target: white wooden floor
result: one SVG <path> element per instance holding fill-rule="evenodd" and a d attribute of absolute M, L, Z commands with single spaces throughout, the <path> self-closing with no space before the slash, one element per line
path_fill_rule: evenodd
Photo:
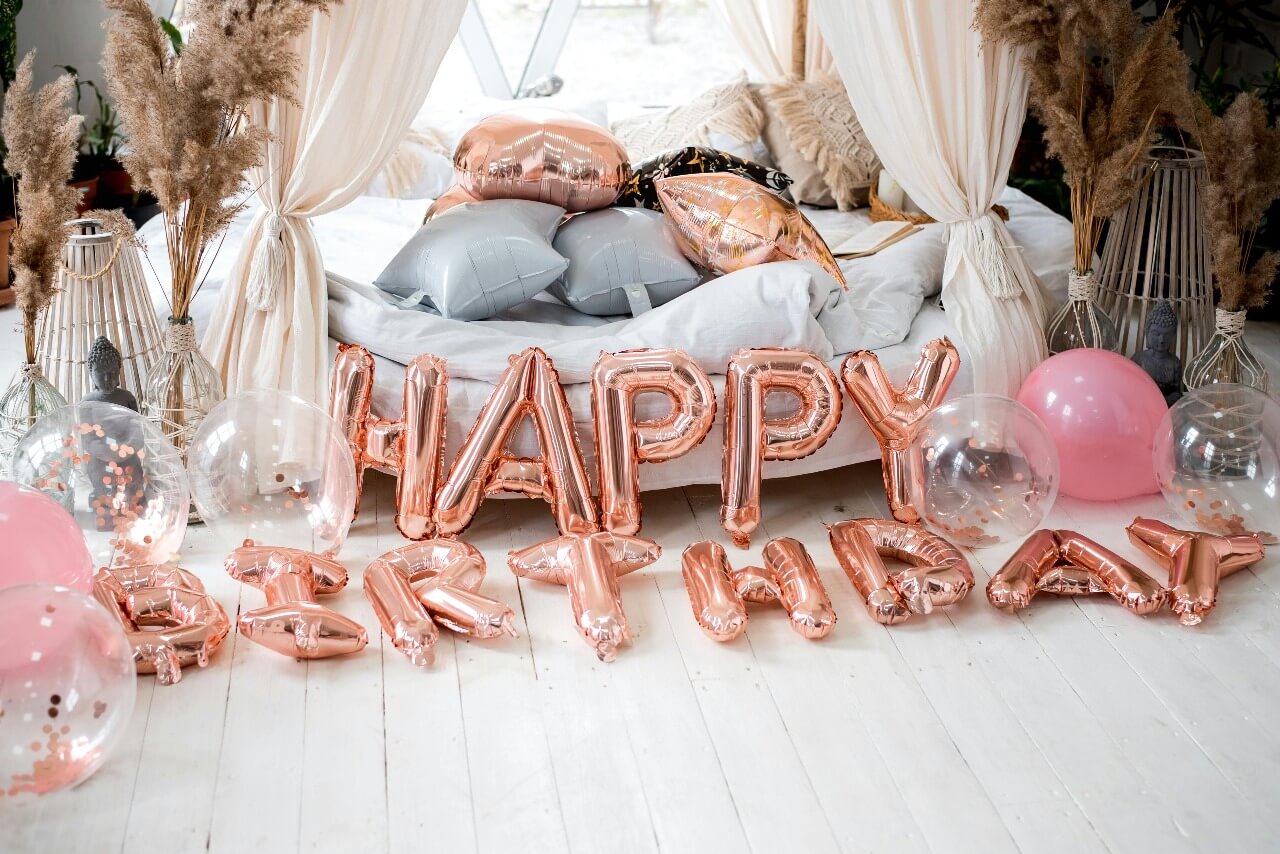
<path fill-rule="evenodd" d="M 823 523 L 885 512 L 877 464 L 764 484 L 764 522 L 756 543 L 784 534 L 804 540 L 819 566 L 841 621 L 826 641 L 808 642 L 791 632 L 781 609 L 755 610 L 745 638 L 723 646 L 701 635 L 678 572 L 682 547 L 707 536 L 727 543 L 718 525 L 718 488 L 702 487 L 646 495 L 645 533 L 666 549 L 660 562 L 621 581 L 635 642 L 612 664 L 601 664 L 574 631 L 564 589 L 516 580 L 505 567 L 506 552 L 555 533 L 546 505 L 525 500 L 489 501 L 467 536 L 490 562 L 484 590 L 516 610 L 519 639 L 465 642 L 443 633 L 435 669 L 417 670 L 381 638 L 358 573 L 376 554 L 398 545 L 389 478 L 371 481 L 363 512 L 341 557 L 353 571 L 352 585 L 329 603 L 371 628 L 369 648 L 348 658 L 302 664 L 231 636 L 210 667 L 166 689 L 142 677 L 131 732 L 101 771 L 80 788 L 22 805 L 0 803 L 0 852 L 574 851 L 919 851 L 1206 852 L 1273 851 L 1280 814 L 1280 553 L 1224 582 L 1217 609 L 1201 628 L 1183 629 L 1169 614 L 1139 619 L 1106 599 L 1042 599 L 1015 617 L 990 608 L 980 590 L 1016 543 L 973 553 L 979 591 L 957 607 L 889 629 L 870 621 L 830 552 Z M 1138 514 L 1165 516 L 1163 500 L 1156 496 L 1115 505 L 1060 500 L 1048 525 L 1078 529 L 1154 570 L 1125 540 L 1123 526 Z M 227 578 L 207 529 L 189 532 L 183 558 L 231 613 L 261 605 L 261 594 Z M 1272 354 L 1280 353 L 1280 331 L 1264 326 L 1253 332 Z M 14 341 L 5 340 L 5 365 L 13 365 Z"/>

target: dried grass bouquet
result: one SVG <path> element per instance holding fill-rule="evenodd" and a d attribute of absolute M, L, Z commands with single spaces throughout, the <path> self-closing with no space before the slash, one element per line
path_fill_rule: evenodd
<path fill-rule="evenodd" d="M 1075 243 L 1074 264 L 1079 274 L 1090 270 L 1105 218 L 1125 204 L 1135 193 L 1138 179 L 1132 169 L 1154 144 L 1156 128 L 1181 109 L 1187 84 L 1187 61 L 1177 42 L 1177 21 L 1169 11 L 1148 27 L 1127 0 L 979 0 L 974 23 L 986 41 L 999 41 L 1030 49 L 1025 63 L 1029 79 L 1029 101 L 1045 130 L 1048 153 L 1063 164 L 1065 182 L 1069 185 Z"/>
<path fill-rule="evenodd" d="M 74 78 L 64 75 L 34 92 L 32 81 L 34 50 L 20 63 L 14 82 L 6 92 L 1 128 L 8 151 L 4 168 L 17 179 L 18 227 L 12 238 L 11 263 L 14 273 L 14 288 L 21 313 L 26 364 L 34 364 L 36 356 L 36 321 L 53 297 L 62 250 L 71 230 L 68 222 L 74 218 L 81 194 L 69 184 L 76 158 L 83 118 L 70 112 L 74 91 Z"/>
<path fill-rule="evenodd" d="M 169 38 L 147 0 L 104 0 L 107 8 L 117 13 L 108 20 L 104 64 L 108 86 L 131 148 L 120 156 L 138 188 L 154 193 L 162 209 L 172 276 L 169 296 L 172 318 L 185 323 L 190 305 L 207 270 L 206 255 L 214 239 L 224 232 L 240 207 L 234 200 L 247 191 L 246 170 L 260 164 L 268 132 L 247 121 L 247 109 L 256 100 L 291 99 L 300 62 L 292 40 L 307 29 L 313 12 L 327 10 L 334 0 L 207 0 L 187 5 L 191 33 L 180 53 L 174 52 Z"/>
<path fill-rule="evenodd" d="M 1241 92 L 1221 116 L 1215 116 L 1204 102 L 1196 97 L 1192 107 L 1192 128 L 1205 157 L 1207 177 L 1201 201 L 1203 222 L 1209 238 L 1216 285 L 1220 292 L 1219 309 L 1232 312 L 1264 305 L 1280 268 L 1280 251 L 1267 251 L 1251 261 L 1253 243 L 1263 218 L 1271 204 L 1280 197 L 1280 126 L 1269 124 L 1265 106 L 1255 93 Z"/>

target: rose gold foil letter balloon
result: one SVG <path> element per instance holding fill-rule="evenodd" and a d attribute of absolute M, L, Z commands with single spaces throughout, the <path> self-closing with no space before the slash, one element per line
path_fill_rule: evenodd
<path fill-rule="evenodd" d="M 546 108 L 529 107 L 488 116 L 470 129 L 459 142 L 454 154 L 455 172 L 461 191 L 480 199 L 524 199 L 558 205 L 573 213 L 611 206 L 631 177 L 631 170 L 625 146 L 607 130 L 578 117 Z"/>
<path fill-rule="evenodd" d="M 1264 548 L 1259 537 L 1253 534 L 1221 535 L 1176 529 L 1158 520 L 1140 517 L 1127 527 L 1130 541 L 1167 567 L 1169 575 L 1168 585 L 1172 608 L 1182 624 L 1188 626 L 1198 625 L 1215 606 L 1219 584 L 1222 578 L 1258 562 L 1264 555 Z"/>
<path fill-rule="evenodd" d="M 890 625 L 904 621 L 914 614 L 929 614 L 934 607 L 954 604 L 964 598 L 975 584 L 972 570 L 961 552 L 941 538 L 917 526 L 894 520 L 856 519 L 829 525 L 829 536 L 835 556 L 864 602 L 869 614 L 879 623 Z M 891 571 L 884 565 L 884 556 L 906 563 L 905 567 Z"/>
<path fill-rule="evenodd" d="M 407 538 L 417 540 L 432 536 L 434 497 L 443 469 L 448 391 L 448 378 L 444 361 L 428 354 L 412 360 L 406 371 L 401 419 L 394 421 L 371 415 L 371 404 L 374 381 L 374 358 L 364 347 L 342 344 L 335 360 L 330 389 L 330 414 L 339 424 L 352 450 L 357 476 L 356 514 L 358 513 L 364 473 L 371 467 L 398 477 L 396 527 Z"/>
<path fill-rule="evenodd" d="M 840 419 L 842 400 L 835 374 L 816 356 L 797 349 L 741 349 L 729 363 L 726 381 L 725 443 L 722 476 L 722 524 L 736 545 L 745 549 L 760 520 L 760 489 L 764 460 L 797 460 L 816 452 L 837 428 Z M 785 418 L 766 418 L 765 398 L 772 392 L 786 392 L 799 400 L 799 411 Z"/>
<path fill-rule="evenodd" d="M 902 522 L 917 523 L 920 516 L 911 502 L 907 465 L 912 430 L 929 412 L 940 404 L 957 373 L 960 365 L 958 351 L 946 337 L 926 343 L 920 358 L 903 388 L 898 390 L 890 381 L 873 351 L 860 351 L 850 354 L 843 364 L 842 377 L 845 389 L 862 414 L 881 448 L 884 483 L 890 509 L 894 518 Z"/>
<path fill-rule="evenodd" d="M 745 630 L 748 617 L 745 605 L 730 579 L 730 566 L 724 548 L 710 540 L 689 545 L 682 554 L 682 574 L 696 620 L 706 635 L 719 642 L 730 641 L 740 636 Z"/>
<path fill-rule="evenodd" d="M 396 649 L 406 656 L 413 665 L 421 667 L 433 665 L 435 658 L 435 647 L 440 633 L 434 622 L 414 594 L 407 578 L 391 563 L 376 560 L 365 569 L 363 576 L 364 589 L 384 632 Z"/>
<path fill-rule="evenodd" d="M 813 260 L 845 287 L 845 278 L 824 240 L 795 205 L 748 179 L 726 173 L 711 173 L 660 178 L 654 181 L 662 208 L 672 224 L 682 250 L 691 261 L 715 272 L 728 273 L 767 262 L 789 260 Z"/>
<path fill-rule="evenodd" d="M 836 615 L 813 561 L 800 541 L 789 538 L 778 538 L 768 542 L 762 551 L 765 565 L 777 579 L 779 588 L 779 601 L 788 612 L 793 630 L 807 639 L 818 639 L 826 636 L 836 624 Z"/>
<path fill-rule="evenodd" d="M 182 667 L 205 667 L 231 629 L 226 611 L 208 594 L 197 576 L 178 567 L 168 565 L 99 569 L 94 582 L 94 597 L 110 612 L 116 615 L 132 647 L 138 674 L 155 674 L 160 685 L 173 685 L 182 679 Z"/>
<path fill-rule="evenodd" d="M 595 508 L 571 412 L 552 363 L 541 349 L 531 348 L 511 358 L 511 364 L 499 380 L 458 453 L 437 498 L 435 521 L 440 535 L 454 536 L 467 529 L 485 496 L 499 490 L 544 496 L 550 503 L 561 533 L 589 533 L 597 529 Z M 524 416 L 533 419 L 541 445 L 541 456 L 535 459 L 516 458 L 504 452 L 505 445 Z"/>
<path fill-rule="evenodd" d="M 636 534 L 640 531 L 642 507 L 639 498 L 639 463 L 668 461 L 687 454 L 705 438 L 713 423 L 716 406 L 715 393 L 707 376 L 686 354 L 679 350 L 647 349 L 600 355 L 592 374 L 592 409 L 599 465 L 600 496 L 603 527 L 620 534 Z M 636 396 L 648 392 L 659 392 L 671 402 L 670 412 L 659 419 L 636 420 L 634 410 Z"/>
<path fill-rule="evenodd" d="M 993 606 L 1012 611 L 1024 609 L 1039 592 L 1071 596 L 1078 595 L 1107 594 L 1127 609 L 1139 615 L 1147 615 L 1157 610 L 1165 600 L 1165 591 L 1156 580 L 1118 555 L 1079 533 L 1067 530 L 1038 530 L 1030 536 L 991 579 L 987 586 L 987 597 Z"/>
<path fill-rule="evenodd" d="M 604 532 L 585 534 L 568 534 L 509 554 L 508 562 L 515 575 L 567 586 L 577 629 L 602 661 L 613 661 L 620 646 L 630 642 L 631 634 L 621 603 L 618 577 L 647 565 L 660 556 L 662 550 L 655 544 L 641 538 Z"/>
<path fill-rule="evenodd" d="M 313 555 L 295 548 L 271 548 L 264 565 L 260 550 L 250 545 L 243 555 L 238 548 L 226 561 L 228 573 L 238 580 L 261 588 L 266 595 L 267 606 L 242 613 L 238 620 L 238 630 L 248 639 L 282 654 L 302 659 L 317 659 L 357 652 L 367 645 L 367 633 L 358 623 L 318 603 L 316 597 L 318 593 L 335 592 L 346 585 L 346 572 L 335 578 L 333 561 L 319 561 L 313 564 Z"/>
<path fill-rule="evenodd" d="M 746 603 L 778 604 L 787 611 L 792 629 L 806 639 L 818 639 L 826 636 L 836 624 L 836 614 L 812 559 L 799 541 L 789 538 L 778 538 L 768 542 L 763 549 L 763 567 L 747 567 L 736 571 L 731 565 L 723 548 L 710 540 L 696 543 L 687 548 L 682 556 L 683 576 L 696 620 L 707 635 L 720 642 L 733 640 L 745 630 L 747 618 Z"/>

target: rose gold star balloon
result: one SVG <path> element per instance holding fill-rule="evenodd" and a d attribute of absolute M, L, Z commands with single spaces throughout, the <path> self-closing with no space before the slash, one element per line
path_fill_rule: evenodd
<path fill-rule="evenodd" d="M 654 182 L 662 208 L 673 226 L 681 248 L 689 259 L 714 272 L 727 273 L 768 262 L 787 260 L 813 260 L 845 287 L 845 278 L 824 240 L 796 206 L 750 180 L 726 172 L 661 178 Z"/>
<path fill-rule="evenodd" d="M 842 366 L 842 376 L 844 387 L 864 418 L 881 448 L 883 475 L 889 507 L 894 518 L 905 523 L 918 523 L 919 515 L 911 500 L 907 464 L 912 432 L 916 425 L 940 404 L 957 373 L 960 365 L 958 351 L 946 337 L 928 342 L 905 385 L 900 389 L 893 385 L 885 373 L 875 352 L 863 350 L 850 354 Z"/>
<path fill-rule="evenodd" d="M 1140 615 L 1147 615 L 1157 610 L 1165 600 L 1165 590 L 1155 579 L 1110 550 L 1074 531 L 1041 529 L 1033 533 L 990 580 L 987 586 L 987 597 L 994 607 L 1012 611 L 1027 607 L 1035 596 L 1040 592 L 1066 596 L 1101 594 L 1109 595 L 1128 610 Z"/>
<path fill-rule="evenodd" d="M 569 534 L 509 554 L 508 563 L 516 575 L 565 585 L 568 591 L 577 629 L 603 662 L 615 660 L 619 647 L 631 641 L 631 632 L 622 607 L 618 579 L 621 575 L 647 565 L 660 556 L 662 550 L 655 544 L 642 538 L 599 532 L 588 534 Z"/>
<path fill-rule="evenodd" d="M 454 154 L 455 173 L 460 191 L 480 199 L 524 199 L 552 204 L 573 213 L 611 206 L 631 177 L 631 168 L 625 146 L 607 130 L 571 114 L 538 107 L 525 107 L 482 119 L 461 138 Z"/>
<path fill-rule="evenodd" d="M 1167 567 L 1169 575 L 1168 584 L 1172 609 L 1184 626 L 1198 625 L 1215 606 L 1219 584 L 1222 578 L 1256 563 L 1264 557 L 1264 548 L 1259 536 L 1252 534 L 1222 535 L 1177 529 L 1158 520 L 1139 517 L 1127 528 L 1130 541 Z"/>
<path fill-rule="evenodd" d="M 429 207 L 424 217 L 424 223 L 447 212 L 457 205 L 481 201 L 469 193 L 460 186 L 455 184 L 433 202 Z"/>
<path fill-rule="evenodd" d="M 972 570 L 961 552 L 940 537 L 920 527 L 893 520 L 856 519 L 829 525 L 830 542 L 837 560 L 864 601 L 869 614 L 878 622 L 889 626 L 904 621 L 914 614 L 928 614 L 937 606 L 951 605 L 963 599 L 974 585 Z M 891 571 L 884 565 L 883 556 L 906 563 L 905 567 Z"/>

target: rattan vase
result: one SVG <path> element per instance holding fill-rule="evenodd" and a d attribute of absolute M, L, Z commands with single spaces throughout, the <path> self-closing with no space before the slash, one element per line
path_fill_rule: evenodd
<path fill-rule="evenodd" d="M 1116 322 L 1119 352 L 1129 356 L 1145 348 L 1146 317 L 1159 301 L 1169 299 L 1178 320 L 1174 352 L 1185 366 L 1204 348 L 1212 332 L 1213 314 L 1212 272 L 1208 241 L 1201 224 L 1199 194 L 1206 176 L 1203 154 L 1188 148 L 1161 146 L 1152 149 L 1151 155 L 1141 167 L 1143 177 L 1135 197 L 1109 220 L 1098 273 L 1099 307 Z"/>
<path fill-rule="evenodd" d="M 79 401 L 90 389 L 86 360 L 96 337 L 106 336 L 122 354 L 121 387 L 141 396 L 145 378 L 160 354 L 160 331 L 157 316 L 149 296 L 140 256 L 129 235 L 117 235 L 104 230 L 102 221 L 87 218 L 72 221 L 73 233 L 64 247 L 57 282 L 58 290 L 42 318 L 36 357 L 47 379 L 67 401 Z"/>

